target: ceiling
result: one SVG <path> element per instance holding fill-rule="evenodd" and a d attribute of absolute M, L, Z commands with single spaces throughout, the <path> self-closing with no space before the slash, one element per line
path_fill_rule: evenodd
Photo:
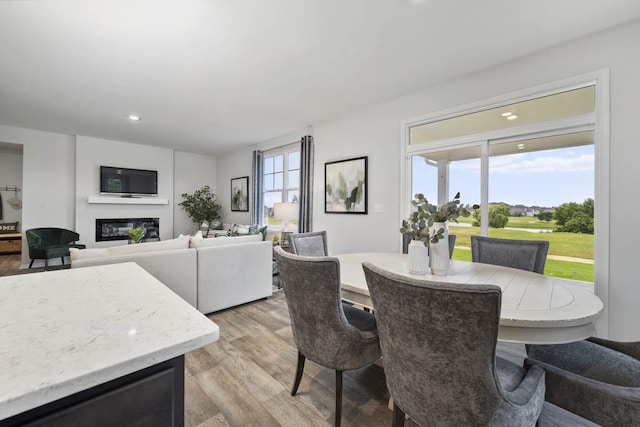
<path fill-rule="evenodd" d="M 640 3 L 636 0 L 603 1 L 599 0 L 273 0 L 58 0 L 36 1 L 0 0 L 0 124 L 71 134 L 77 134 L 165 147 L 197 153 L 221 154 L 294 132 L 307 126 L 574 39 L 640 18 Z M 131 123 L 126 116 L 139 113 L 143 120 Z"/>

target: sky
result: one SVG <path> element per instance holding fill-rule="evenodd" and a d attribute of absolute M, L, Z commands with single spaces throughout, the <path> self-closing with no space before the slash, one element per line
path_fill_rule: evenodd
<path fill-rule="evenodd" d="M 594 198 L 594 145 L 582 146 L 490 157 L 489 166 L 489 202 L 503 202 L 513 205 L 552 207 L 569 202 L 583 203 L 586 198 Z M 480 203 L 480 158 L 462 161 L 452 162 L 450 166 L 449 200 L 460 190 L 463 204 Z M 422 192 L 431 203 L 437 202 L 437 175 L 435 167 L 426 165 L 418 155 L 413 157 L 413 193 Z"/>

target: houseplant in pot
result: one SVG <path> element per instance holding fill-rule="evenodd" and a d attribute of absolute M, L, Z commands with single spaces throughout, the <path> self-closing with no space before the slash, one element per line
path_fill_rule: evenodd
<path fill-rule="evenodd" d="M 128 234 L 132 241 L 136 244 L 141 243 L 146 233 L 146 229 L 139 227 L 132 229 L 128 231 Z"/>
<path fill-rule="evenodd" d="M 449 250 L 448 227 L 448 222 L 453 221 L 458 222 L 458 216 L 467 217 L 471 214 L 462 204 L 460 200 L 460 192 L 458 192 L 451 201 L 447 202 L 438 208 L 433 207 L 428 219 L 427 224 L 429 228 L 430 260 L 430 265 L 432 274 L 437 275 L 446 275 L 449 267 Z M 478 206 L 474 205 L 475 210 Z"/>
<path fill-rule="evenodd" d="M 449 255 L 447 222 L 451 220 L 457 222 L 460 216 L 467 217 L 471 213 L 461 204 L 459 191 L 452 201 L 445 203 L 439 208 L 429 203 L 422 193 L 416 194 L 411 202 L 413 211 L 408 219 L 404 220 L 400 229 L 401 234 L 408 233 L 412 239 L 409 249 L 409 269 L 411 274 L 426 274 L 426 269 L 420 263 L 420 259 L 416 260 L 416 256 L 423 260 L 427 259 L 428 264 L 431 268 L 431 273 L 435 275 L 446 275 L 449 267 Z M 429 256 L 423 255 L 422 251 L 426 251 L 429 246 Z"/>
<path fill-rule="evenodd" d="M 216 195 L 212 192 L 209 186 L 206 185 L 191 194 L 185 193 L 181 195 L 184 200 L 178 205 L 186 212 L 190 219 L 198 225 L 205 235 L 214 221 L 220 221 L 220 211 L 222 207 L 220 203 L 218 203 Z"/>

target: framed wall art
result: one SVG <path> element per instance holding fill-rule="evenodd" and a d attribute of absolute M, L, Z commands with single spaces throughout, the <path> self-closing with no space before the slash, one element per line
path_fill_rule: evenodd
<path fill-rule="evenodd" d="M 249 177 L 245 176 L 231 179 L 231 211 L 249 212 L 248 199 L 248 189 Z"/>
<path fill-rule="evenodd" d="M 361 157 L 325 163 L 325 213 L 360 214 L 367 214 L 368 201 L 367 198 L 368 173 L 367 168 L 368 156 Z"/>

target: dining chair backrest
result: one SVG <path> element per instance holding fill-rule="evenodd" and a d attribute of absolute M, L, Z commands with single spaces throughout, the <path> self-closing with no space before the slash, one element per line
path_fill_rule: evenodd
<path fill-rule="evenodd" d="M 296 233 L 290 234 L 289 237 L 291 252 L 298 255 L 311 256 L 328 256 L 327 236 L 326 231 L 317 231 L 319 232 Z"/>
<path fill-rule="evenodd" d="M 280 277 L 289 311 L 294 340 L 300 352 L 316 363 L 329 368 L 343 370 L 356 369 L 363 366 L 361 360 L 363 356 L 361 334 L 345 317 L 341 300 L 340 279 L 340 267 L 338 259 L 333 257 L 312 257 L 290 254 L 278 247 L 273 251 L 280 271 Z M 377 342 L 377 335 L 371 341 Z"/>
<path fill-rule="evenodd" d="M 549 246 L 549 242 L 540 240 L 523 240 L 495 238 L 480 236 L 471 236 L 472 261 L 482 263 L 510 267 L 543 274 Z"/>
<path fill-rule="evenodd" d="M 363 266 L 375 313 L 380 337 L 386 380 L 390 394 L 399 408 L 421 425 L 534 425 L 544 402 L 544 374 L 542 369 L 533 371 L 530 381 L 518 371 L 523 368 L 505 363 L 514 375 L 505 384 L 498 376 L 496 349 L 501 303 L 501 288 L 493 285 L 472 285 L 434 282 L 410 278 L 386 271 L 366 261 Z"/>

